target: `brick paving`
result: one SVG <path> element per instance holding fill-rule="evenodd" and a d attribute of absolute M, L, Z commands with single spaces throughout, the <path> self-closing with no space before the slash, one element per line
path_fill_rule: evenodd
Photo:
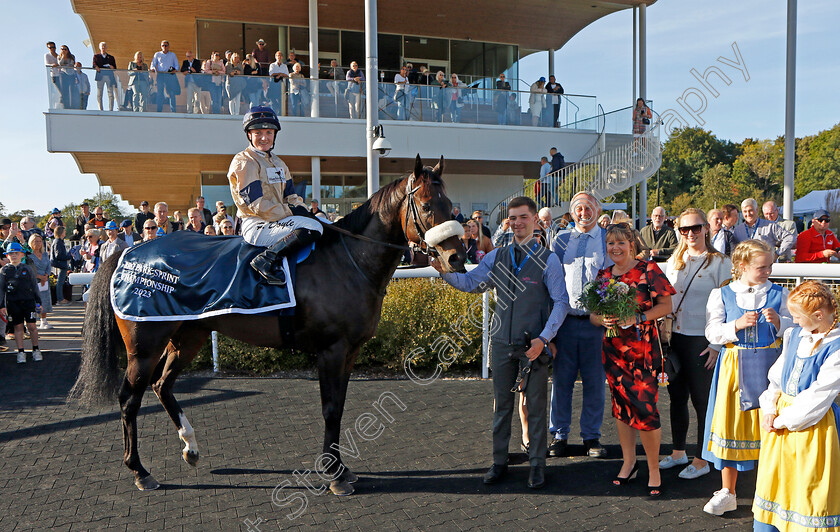
<path fill-rule="evenodd" d="M 628 487 L 613 487 L 610 481 L 621 465 L 613 420 L 605 420 L 603 441 L 610 454 L 606 461 L 580 457 L 548 459 L 547 488 L 537 492 L 526 488 L 528 465 L 514 465 L 506 482 L 486 487 L 479 480 L 491 462 L 491 383 L 478 380 L 439 380 L 425 387 L 406 380 L 352 381 L 344 417 L 342 446 L 355 442 L 357 458 L 344 453 L 345 461 L 360 477 L 354 496 L 341 498 L 315 492 L 322 487 L 314 472 L 307 475 L 320 451 L 323 433 L 317 380 L 185 377 L 176 384 L 176 394 L 196 431 L 202 461 L 195 470 L 182 461 L 176 431 L 151 391 L 147 392 L 139 420 L 141 458 L 163 487 L 155 492 L 140 492 L 133 486 L 133 476 L 121 463 L 123 447 L 117 406 L 89 410 L 64 401 L 78 368 L 78 354 L 53 350 L 38 364 L 15 365 L 12 353 L 0 356 L 0 530 L 241 530 L 248 531 L 329 529 L 346 530 L 484 530 L 489 529 L 636 530 L 679 529 L 683 531 L 750 528 L 754 474 L 741 475 L 739 508 L 722 519 L 706 515 L 700 509 L 720 483 L 716 472 L 694 481 L 677 479 L 679 467 L 662 473 L 666 492 L 663 500 L 647 500 L 643 488 L 647 480 L 644 466 L 638 480 Z M 366 442 L 354 425 L 368 420 L 365 414 L 373 414 L 385 426 L 379 437 Z M 372 405 L 386 391 L 406 405 L 404 412 L 387 400 L 382 403 L 391 420 Z M 520 434 L 516 424 L 511 449 L 518 454 Z M 571 439 L 572 452 L 582 452 L 579 439 Z M 667 413 L 667 392 L 663 394 L 660 408 Z M 665 413 L 664 441 L 671 441 Z"/>

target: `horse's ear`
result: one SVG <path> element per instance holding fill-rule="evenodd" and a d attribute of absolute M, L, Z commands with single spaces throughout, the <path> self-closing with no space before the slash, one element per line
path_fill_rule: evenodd
<path fill-rule="evenodd" d="M 415 163 L 414 176 L 418 178 L 422 177 L 423 175 L 423 166 L 421 158 L 419 154 L 419 152 L 416 157 Z"/>
<path fill-rule="evenodd" d="M 440 179 L 443 173 L 444 169 L 444 158 L 442 154 L 437 165 L 433 168 L 433 172 L 435 176 L 438 180 Z"/>

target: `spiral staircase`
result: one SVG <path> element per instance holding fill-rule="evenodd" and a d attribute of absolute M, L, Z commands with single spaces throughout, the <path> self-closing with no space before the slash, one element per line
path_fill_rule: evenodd
<path fill-rule="evenodd" d="M 534 199 L 538 206 L 551 208 L 553 217 L 558 217 L 568 211 L 570 200 L 577 192 L 584 191 L 590 192 L 602 203 L 608 203 L 615 194 L 645 181 L 654 175 L 661 165 L 662 149 L 660 141 L 661 119 L 655 112 L 645 133 L 638 135 L 623 134 L 612 131 L 621 128 L 608 127 L 609 123 L 622 124 L 632 124 L 632 108 L 628 107 L 606 114 L 602 112 L 596 117 L 589 119 L 599 132 L 598 139 L 582 159 L 556 171 L 539 180 L 531 180 L 498 203 L 490 212 L 486 220 L 497 225 L 505 215 L 509 201 L 518 196 L 526 196 Z M 608 148 L 608 143 L 614 145 Z"/>

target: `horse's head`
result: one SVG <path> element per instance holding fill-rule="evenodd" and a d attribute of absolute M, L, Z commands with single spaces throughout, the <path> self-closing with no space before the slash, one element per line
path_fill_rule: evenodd
<path fill-rule="evenodd" d="M 442 177 L 444 162 L 442 155 L 439 162 L 434 168 L 424 167 L 418 153 L 413 173 L 405 179 L 406 198 L 400 213 L 402 225 L 407 240 L 416 243 L 426 252 L 437 255 L 448 272 L 465 272 L 466 253 L 460 238 L 463 233 L 462 225 L 451 217 L 452 205 L 445 192 L 445 187 Z"/>

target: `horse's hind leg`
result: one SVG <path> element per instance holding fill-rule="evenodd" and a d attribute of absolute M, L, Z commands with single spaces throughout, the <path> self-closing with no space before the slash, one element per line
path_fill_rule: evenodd
<path fill-rule="evenodd" d="M 163 369 L 159 379 L 151 386 L 177 428 L 180 439 L 184 442 L 185 446 L 182 451 L 182 457 L 190 466 L 196 466 L 199 459 L 199 453 L 194 431 L 174 396 L 172 392 L 175 380 L 184 368 L 190 363 L 206 340 L 209 334 L 206 330 L 191 328 L 184 325 L 171 340 L 165 351 L 165 358 Z"/>
<path fill-rule="evenodd" d="M 126 374 L 119 395 L 124 438 L 124 463 L 135 475 L 135 485 L 141 490 L 151 490 L 159 488 L 159 484 L 151 474 L 143 467 L 139 456 L 138 447 L 137 415 L 141 405 L 143 395 L 151 379 L 160 358 L 138 358 L 129 356 Z"/>

